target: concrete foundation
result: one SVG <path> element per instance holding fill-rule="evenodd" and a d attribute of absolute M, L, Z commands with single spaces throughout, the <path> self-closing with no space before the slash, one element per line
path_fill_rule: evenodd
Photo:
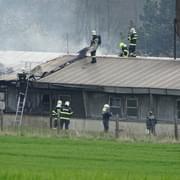
<path fill-rule="evenodd" d="M 103 125 L 101 120 L 83 119 L 71 119 L 70 125 L 70 129 L 77 131 L 90 132 L 103 132 Z M 142 136 L 146 135 L 146 127 L 145 122 L 131 122 L 119 121 L 119 130 L 120 136 L 131 136 L 135 137 Z M 45 129 L 50 128 L 50 121 L 49 117 L 45 116 L 32 116 L 24 115 L 22 123 L 24 127 L 38 128 L 42 128 Z M 170 124 L 158 123 L 156 127 L 156 130 L 157 136 L 165 137 L 165 136 L 169 137 L 173 137 L 174 135 L 174 124 Z M 6 128 L 10 127 L 9 128 L 13 127 L 14 122 L 15 118 L 15 115 L 5 114 L 3 118 L 3 127 Z M 111 133 L 115 133 L 116 125 L 115 121 L 110 121 L 110 126 L 109 130 Z"/>

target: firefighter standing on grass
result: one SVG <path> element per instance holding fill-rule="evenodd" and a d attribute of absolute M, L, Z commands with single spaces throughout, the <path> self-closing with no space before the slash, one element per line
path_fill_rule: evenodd
<path fill-rule="evenodd" d="M 70 102 L 68 101 L 66 101 L 64 105 L 64 107 L 63 105 L 60 111 L 60 128 L 63 129 L 64 124 L 65 126 L 66 131 L 68 128 L 69 130 L 70 118 L 71 118 L 73 113 L 71 107 L 70 106 Z"/>
<path fill-rule="evenodd" d="M 136 44 L 138 36 L 136 32 L 135 28 L 131 28 L 128 36 L 129 44 L 129 56 L 132 57 L 136 57 Z"/>
<path fill-rule="evenodd" d="M 52 111 L 52 116 L 54 120 L 54 128 L 57 128 L 58 124 L 59 122 L 60 124 L 60 110 L 62 106 L 62 101 L 60 100 L 58 100 L 57 103 L 55 110 Z"/>
<path fill-rule="evenodd" d="M 104 132 L 108 132 L 109 128 L 109 120 L 112 115 L 111 111 L 110 113 L 110 108 L 109 104 L 104 104 L 102 111 L 102 115 L 104 130 Z"/>
<path fill-rule="evenodd" d="M 156 135 L 155 128 L 155 127 L 157 123 L 157 121 L 155 117 L 152 112 L 153 111 L 149 111 L 149 113 L 147 117 L 146 122 L 147 133 L 150 134 Z"/>

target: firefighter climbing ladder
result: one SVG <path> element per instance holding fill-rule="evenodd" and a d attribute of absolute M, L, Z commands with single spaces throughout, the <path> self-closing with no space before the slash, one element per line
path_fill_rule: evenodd
<path fill-rule="evenodd" d="M 25 105 L 27 96 L 29 84 L 29 77 L 26 82 L 26 86 L 24 91 L 20 91 L 18 95 L 17 108 L 16 110 L 15 123 L 16 126 L 20 126 L 22 125 L 22 121 Z"/>

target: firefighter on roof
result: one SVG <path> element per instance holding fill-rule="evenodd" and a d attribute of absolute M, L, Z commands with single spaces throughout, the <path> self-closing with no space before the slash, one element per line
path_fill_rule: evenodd
<path fill-rule="evenodd" d="M 131 28 L 128 36 L 129 44 L 129 56 L 132 57 L 136 57 L 136 44 L 138 36 L 136 32 L 135 28 Z"/>
<path fill-rule="evenodd" d="M 96 63 L 96 52 L 98 48 L 101 43 L 101 39 L 100 35 L 97 35 L 95 30 L 93 30 L 92 33 L 92 37 L 89 50 L 91 55 L 92 59 L 91 63 Z"/>
<path fill-rule="evenodd" d="M 126 44 L 122 42 L 119 44 L 119 45 L 121 49 L 121 51 L 120 56 L 123 57 L 128 57 L 129 52 Z"/>

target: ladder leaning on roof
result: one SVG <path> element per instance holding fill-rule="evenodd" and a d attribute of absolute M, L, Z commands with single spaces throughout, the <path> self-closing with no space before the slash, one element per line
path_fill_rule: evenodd
<path fill-rule="evenodd" d="M 18 94 L 17 108 L 16 109 L 15 124 L 17 126 L 21 126 L 22 124 L 23 115 L 26 101 L 28 91 L 29 83 L 29 76 L 26 80 L 25 88 L 23 89 L 24 88 L 20 89 L 20 90 Z"/>

